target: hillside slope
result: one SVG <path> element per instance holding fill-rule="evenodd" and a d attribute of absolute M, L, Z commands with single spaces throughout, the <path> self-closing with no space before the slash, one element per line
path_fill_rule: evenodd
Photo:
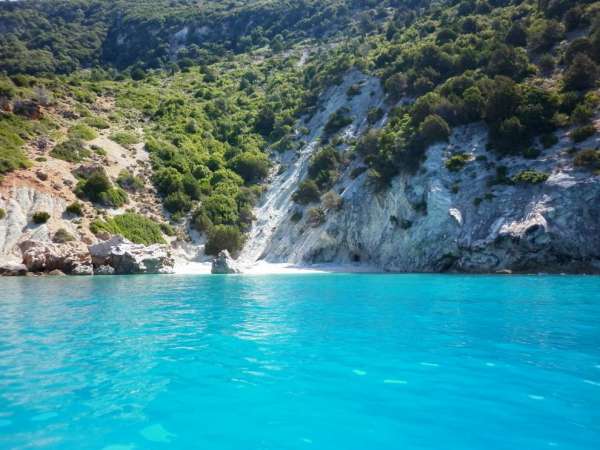
<path fill-rule="evenodd" d="M 0 69 L 6 73 L 0 78 L 0 251 L 3 261 L 20 261 L 24 240 L 60 243 L 66 237 L 89 245 L 118 234 L 142 245 L 161 244 L 184 262 L 205 262 L 226 248 L 247 268 L 263 261 L 290 264 L 343 264 L 393 271 L 505 271 L 600 272 L 599 195 L 600 148 L 597 135 L 599 123 L 600 1 L 374 1 L 280 2 L 273 1 L 195 2 L 112 2 L 81 0 L 75 3 L 30 1 L 0 5 Z"/>

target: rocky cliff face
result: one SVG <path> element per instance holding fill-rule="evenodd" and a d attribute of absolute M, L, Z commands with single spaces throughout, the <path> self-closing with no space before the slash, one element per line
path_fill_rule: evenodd
<path fill-rule="evenodd" d="M 568 151 L 572 146 L 567 130 L 560 133 L 558 143 L 533 161 L 519 157 L 499 159 L 486 149 L 487 135 L 484 125 L 477 124 L 455 129 L 448 143 L 434 145 L 428 149 L 426 160 L 417 174 L 397 176 L 389 189 L 376 193 L 365 173 L 353 179 L 349 174 L 362 163 L 357 159 L 346 168 L 333 190 L 339 193 L 343 201 L 341 208 L 327 210 L 322 224 L 316 226 L 305 216 L 297 223 L 292 216 L 297 207 L 291 201 L 292 187 L 282 189 L 293 174 L 293 180 L 302 180 L 306 163 L 322 130 L 323 118 L 316 117 L 309 125 L 311 138 L 290 168 L 276 178 L 256 216 L 260 217 L 242 256 L 274 262 L 305 263 L 362 263 L 387 271 L 450 271 L 483 272 L 517 271 L 530 272 L 600 272 L 600 179 L 587 171 L 576 170 Z M 374 85 L 369 91 L 375 92 L 364 105 L 358 97 L 348 103 L 353 112 L 354 121 L 345 132 L 355 136 L 364 130 L 364 114 L 367 107 L 377 103 L 379 89 Z M 551 174 L 545 182 L 534 184 L 503 183 L 496 173 L 501 165 L 509 168 L 504 181 L 525 170 L 534 170 Z M 339 106 L 346 84 L 356 83 L 357 73 L 348 76 L 342 86 L 326 95 L 325 112 Z M 463 168 L 454 172 L 445 167 L 446 158 L 457 152 L 466 153 L 470 158 Z M 580 147 L 596 146 L 598 142 L 583 142 Z M 286 154 L 280 160 L 294 158 L 294 154 Z M 261 247 L 256 249 L 257 237 Z M 366 83 L 376 82 L 363 78 Z"/>
<path fill-rule="evenodd" d="M 52 233 L 60 228 L 64 228 L 68 231 L 76 235 L 76 231 L 70 222 L 62 219 L 67 203 L 63 198 L 35 187 L 24 184 L 9 187 L 4 191 L 0 193 L 0 208 L 4 209 L 6 217 L 0 221 L 0 258 L 5 259 L 20 259 L 19 243 L 31 239 L 50 242 Z M 35 225 L 30 221 L 34 212 L 44 211 L 50 213 L 51 219 L 45 224 Z"/>

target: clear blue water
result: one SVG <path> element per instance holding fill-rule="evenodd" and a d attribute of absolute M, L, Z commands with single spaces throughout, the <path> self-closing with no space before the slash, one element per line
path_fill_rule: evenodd
<path fill-rule="evenodd" d="M 597 449 L 600 441 L 600 278 L 535 276 L 333 275 L 210 277 L 169 276 L 20 279 L 0 279 L 0 448 L 119 449 L 345 449 Z"/>

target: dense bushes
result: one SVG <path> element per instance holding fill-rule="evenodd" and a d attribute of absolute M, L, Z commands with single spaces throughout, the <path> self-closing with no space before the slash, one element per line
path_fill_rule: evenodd
<path fill-rule="evenodd" d="M 101 232 L 106 232 L 113 235 L 120 235 L 135 243 L 147 245 L 158 243 L 165 243 L 161 231 L 160 225 L 156 222 L 139 214 L 131 213 L 127 213 L 102 220 L 96 220 L 91 224 L 90 229 L 95 235 Z"/>
<path fill-rule="evenodd" d="M 201 205 L 202 210 L 206 213 L 206 215 L 214 225 L 236 225 L 239 219 L 237 202 L 234 199 L 224 194 L 214 194 L 203 201 Z"/>
<path fill-rule="evenodd" d="M 79 181 L 75 189 L 76 195 L 87 200 L 109 207 L 119 207 L 127 203 L 128 199 L 127 194 L 121 189 L 113 186 L 113 185 L 103 169 L 99 168 L 94 170 L 85 178 Z"/>
<path fill-rule="evenodd" d="M 325 211 L 335 208 L 337 194 L 330 191 L 350 159 L 358 157 L 352 177 L 367 171 L 364 180 L 376 189 L 385 189 L 399 172 L 416 173 L 430 144 L 449 141 L 453 127 L 484 120 L 489 129 L 491 151 L 535 157 L 541 145 L 552 145 L 555 127 L 589 127 L 598 105 L 585 92 L 595 86 L 600 52 L 600 35 L 593 20 L 595 8 L 583 2 L 547 1 L 534 6 L 532 1 L 517 2 L 457 1 L 443 4 L 415 1 L 408 8 L 399 2 L 301 1 L 298 5 L 236 2 L 217 12 L 212 1 L 204 2 L 201 14 L 184 2 L 154 2 L 151 9 L 144 2 L 116 3 L 113 10 L 103 3 L 97 10 L 86 8 L 90 0 L 82 0 L 85 23 L 79 16 L 63 21 L 50 21 L 41 38 L 10 28 L 0 47 L 0 67 L 10 72 L 70 71 L 82 64 L 93 69 L 45 81 L 24 75 L 0 81 L 0 97 L 28 101 L 37 84 L 56 88 L 54 99 L 70 97 L 89 104 L 76 110 L 84 118 L 69 131 L 70 140 L 54 148 L 52 155 L 75 163 L 91 156 L 80 139 L 89 139 L 94 129 L 106 128 L 106 122 L 93 116 L 96 96 L 106 95 L 116 98 L 115 119 L 123 132 L 111 134 L 112 140 L 129 147 L 141 138 L 131 131 L 142 124 L 153 173 L 152 181 L 176 221 L 191 212 L 193 227 L 207 234 L 222 225 L 244 232 L 252 219 L 252 208 L 270 168 L 267 150 L 293 152 L 319 132 L 296 127 L 298 117 L 305 116 L 304 127 L 319 110 L 318 97 L 353 68 L 382 79 L 387 101 L 373 97 L 365 126 L 373 126 L 386 117 L 382 130 L 371 130 L 354 142 L 336 135 L 355 120 L 350 109 L 341 107 L 328 118 L 323 130 L 322 146 L 309 161 L 307 178 L 298 188 L 293 200 L 301 204 L 322 202 Z M 100 175 L 81 181 L 77 193 L 97 203 L 116 205 L 126 200 L 125 193 Z M 22 133 L 20 127 L 11 125 L 8 141 L 14 141 L 9 153 L 0 127 L 0 172 L 27 164 L 15 151 L 34 133 Z M 303 29 L 304 36 L 348 37 L 341 46 L 315 45 L 299 65 L 297 48 L 282 53 Z M 208 12 L 221 19 L 210 23 L 227 23 L 232 16 L 245 18 L 217 39 L 206 35 L 198 42 L 198 30 Z M 143 188 L 140 178 L 125 172 L 116 181 L 120 187 L 133 193 Z M 58 20 L 69 11 L 61 0 L 52 7 L 44 5 L 31 23 L 36 23 L 56 8 Z M 88 44 L 66 43 L 63 37 L 77 38 L 82 25 L 90 28 Z M 449 170 L 459 170 L 467 160 L 456 154 L 445 161 Z M 556 45 L 565 35 L 565 30 L 576 30 L 582 37 L 567 44 Z M 226 52 L 242 52 L 260 47 L 264 49 L 256 60 Z M 345 94 L 377 95 L 357 83 Z M 21 10 L 31 14 L 30 6 L 6 5 L 9 17 Z M 190 34 L 180 42 L 174 36 L 186 24 L 190 25 Z M 119 12 L 119 22 L 103 19 L 106 9 Z M 354 30 L 322 27 L 354 23 Z M 124 71 L 120 73 L 102 64 L 108 60 Z M 117 43 L 118 30 L 126 31 L 127 40 Z M 257 10 L 280 14 L 254 16 Z M 559 82 L 544 82 L 541 75 L 550 76 Z M 103 54 L 91 51 L 102 42 Z M 255 29 L 254 19 L 268 28 Z M 37 56 L 30 64 L 20 60 Z M 138 27 L 143 33 L 131 35 Z M 269 46 L 279 54 L 270 55 Z"/>
<path fill-rule="evenodd" d="M 27 132 L 28 130 L 27 121 L 14 115 L 4 114 L 0 114 L 0 175 L 15 170 L 28 167 L 30 164 L 22 148 L 25 142 L 24 137 L 29 137 Z"/>
<path fill-rule="evenodd" d="M 16 2 L 3 6 L 4 20 L 7 24 L 0 47 L 0 71 L 37 74 L 51 72 L 68 73 L 79 68 L 96 66 L 100 63 L 120 69 L 128 68 L 131 79 L 138 81 L 145 79 L 148 69 L 160 68 L 189 70 L 194 65 L 212 62 L 226 53 L 247 51 L 268 46 L 275 52 L 280 52 L 295 42 L 309 38 L 319 39 L 337 32 L 359 34 L 375 30 L 378 25 L 372 21 L 374 3 L 353 2 L 333 0 L 301 0 L 291 4 L 276 2 L 258 2 L 243 0 L 232 0 L 225 5 L 219 0 L 206 0 L 199 9 L 194 2 L 162 0 L 148 1 L 116 1 L 80 0 L 76 3 L 62 0 L 42 3 Z M 177 33 L 186 26 L 191 31 L 184 40 Z M 397 6 L 396 1 L 381 1 L 381 7 Z M 172 52 L 174 42 L 179 46 L 187 43 L 176 53 Z M 101 69 L 94 75 L 96 79 L 107 75 Z M 416 7 L 426 3 L 419 0 L 411 2 Z M 212 28 L 212 24 L 220 24 L 219 31 Z"/>

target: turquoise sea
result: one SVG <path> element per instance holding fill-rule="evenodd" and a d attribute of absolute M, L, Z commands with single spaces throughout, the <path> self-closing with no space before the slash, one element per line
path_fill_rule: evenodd
<path fill-rule="evenodd" d="M 147 449 L 272 450 L 297 449 L 357 450 L 384 449 L 597 449 L 600 442 L 600 277 L 552 276 L 461 276 L 429 275 L 318 274 L 308 275 L 237 276 L 167 276 L 0 279 L 0 448 L 102 449 L 107 450 Z"/>

